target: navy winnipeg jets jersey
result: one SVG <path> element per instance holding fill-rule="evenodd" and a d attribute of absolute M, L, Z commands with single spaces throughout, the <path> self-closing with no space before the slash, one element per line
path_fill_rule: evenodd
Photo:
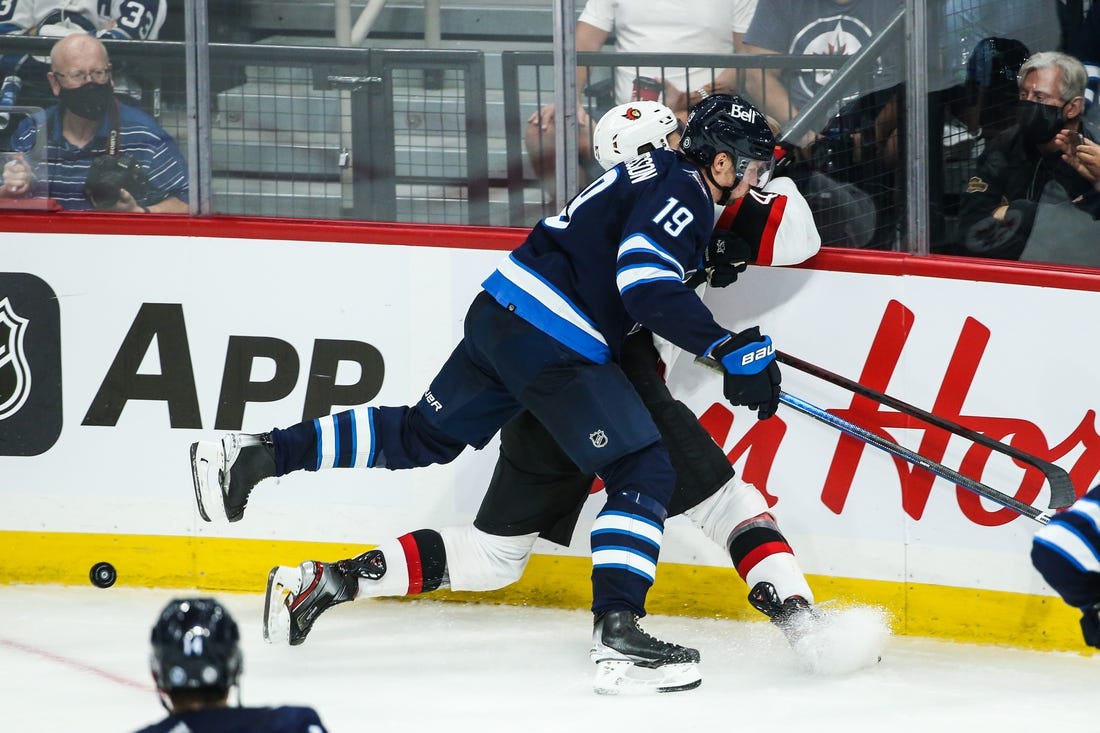
<path fill-rule="evenodd" d="M 714 209 L 710 193 L 698 170 L 675 152 L 656 150 L 612 168 L 576 196 L 559 215 L 543 219 L 482 285 L 501 304 L 555 339 L 598 364 L 618 359 L 623 338 L 640 324 L 691 353 L 701 356 L 728 335 L 685 282 L 699 267 L 714 224 Z"/>
<path fill-rule="evenodd" d="M 158 723 L 143 729 L 139 733 L 327 733 L 316 711 L 309 707 L 283 706 L 279 707 L 217 707 L 169 716 Z"/>

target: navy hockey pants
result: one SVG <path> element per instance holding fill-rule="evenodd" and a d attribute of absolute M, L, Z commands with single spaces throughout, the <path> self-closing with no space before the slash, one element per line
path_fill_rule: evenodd
<path fill-rule="evenodd" d="M 299 469 L 361 465 L 399 469 L 451 462 L 467 445 L 482 448 L 508 420 L 525 409 L 535 415 L 580 469 L 602 476 L 609 497 L 594 526 L 592 537 L 594 610 L 628 609 L 644 616 L 644 598 L 654 578 L 664 521 L 676 479 L 667 452 L 643 402 L 617 364 L 593 364 L 502 307 L 486 293 L 480 293 L 467 312 L 464 337 L 415 406 L 357 409 L 273 431 L 278 476 Z"/>

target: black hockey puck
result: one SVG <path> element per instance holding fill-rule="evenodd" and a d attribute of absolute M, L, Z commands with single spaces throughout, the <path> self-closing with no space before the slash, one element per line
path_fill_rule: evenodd
<path fill-rule="evenodd" d="M 113 585 L 117 578 L 117 572 L 113 565 L 107 562 L 99 562 L 92 566 L 89 575 L 91 583 L 97 587 L 102 588 L 107 588 Z"/>

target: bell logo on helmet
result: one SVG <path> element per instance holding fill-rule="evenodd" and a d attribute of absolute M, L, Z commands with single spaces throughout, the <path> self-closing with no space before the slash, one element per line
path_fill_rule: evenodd
<path fill-rule="evenodd" d="M 738 102 L 734 102 L 731 107 L 730 114 L 734 117 L 749 123 L 754 123 L 759 114 L 757 110 L 750 106 L 744 106 Z"/>

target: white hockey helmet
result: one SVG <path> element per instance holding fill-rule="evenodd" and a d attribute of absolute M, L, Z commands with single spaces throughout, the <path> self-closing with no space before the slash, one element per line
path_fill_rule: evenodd
<path fill-rule="evenodd" d="M 656 101 L 635 101 L 622 104 L 612 108 L 601 117 L 593 133 L 593 150 L 597 161 L 606 170 L 624 161 L 630 160 L 641 154 L 657 148 L 675 149 L 668 139 L 669 134 L 679 131 L 679 122 L 670 108 Z"/>

